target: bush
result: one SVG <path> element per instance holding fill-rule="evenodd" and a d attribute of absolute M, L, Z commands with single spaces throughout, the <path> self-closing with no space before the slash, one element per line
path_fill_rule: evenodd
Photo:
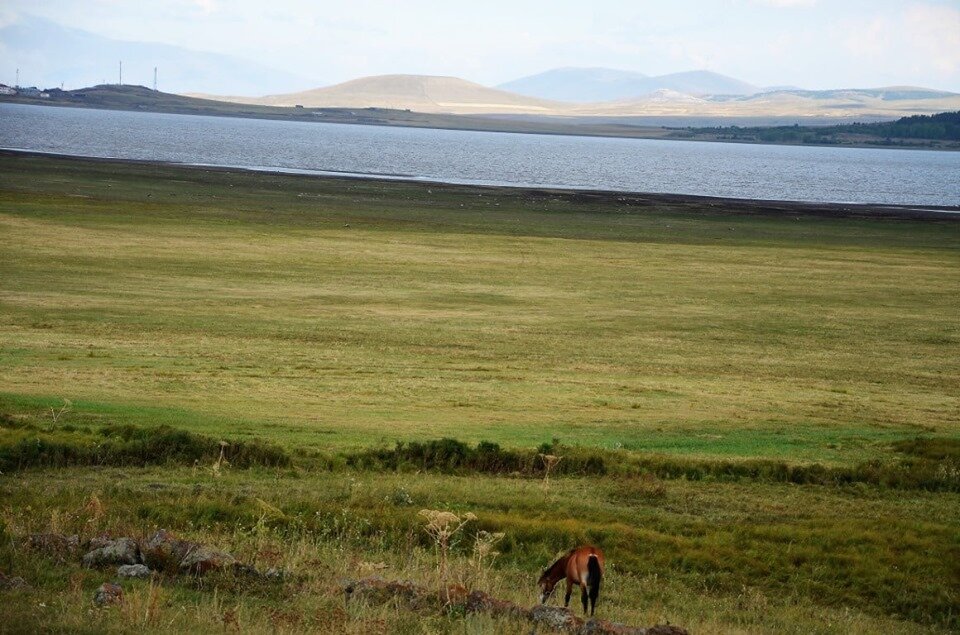
<path fill-rule="evenodd" d="M 138 466 L 172 464 L 193 464 L 197 462 L 213 462 L 220 456 L 221 442 L 215 438 L 164 426 L 145 428 L 128 425 L 107 425 L 95 436 L 70 433 L 64 434 L 64 430 L 37 433 L 23 438 L 13 444 L 0 446 L 0 471 L 20 470 L 33 467 L 60 467 L 84 465 Z M 239 468 L 258 466 L 288 466 L 292 462 L 283 448 L 260 441 L 230 442 L 223 446 L 224 458 L 232 465 Z"/>
<path fill-rule="evenodd" d="M 495 443 L 482 441 L 474 448 L 458 440 L 446 438 L 422 442 L 399 442 L 391 449 L 376 449 L 359 451 L 346 456 L 346 465 L 360 469 L 379 469 L 398 470 L 406 468 L 447 473 L 463 473 L 476 472 L 492 474 L 509 474 L 516 473 L 529 476 L 542 476 L 544 467 L 536 452 L 517 450 L 505 450 Z M 551 473 L 558 474 L 597 475 L 606 473 L 606 465 L 603 457 L 597 453 L 565 447 L 563 459 Z"/>

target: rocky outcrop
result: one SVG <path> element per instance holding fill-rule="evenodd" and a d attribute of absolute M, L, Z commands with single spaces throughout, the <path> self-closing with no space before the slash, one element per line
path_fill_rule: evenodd
<path fill-rule="evenodd" d="M 197 545 L 195 549 L 191 550 L 179 563 L 180 572 L 201 575 L 214 571 L 226 570 L 238 564 L 235 558 L 229 553 L 204 545 Z"/>
<path fill-rule="evenodd" d="M 202 575 L 215 571 L 224 571 L 231 570 L 240 574 L 258 574 L 254 568 L 239 563 L 234 556 L 224 551 L 202 544 L 177 538 L 170 532 L 161 529 L 153 534 L 141 546 L 143 562 L 152 569 L 173 573 L 187 573 L 197 575 Z"/>
<path fill-rule="evenodd" d="M 377 577 L 343 582 L 342 586 L 347 602 L 355 598 L 374 603 L 385 603 L 399 601 L 412 610 L 436 609 L 446 606 L 460 606 L 467 613 L 484 613 L 499 617 L 506 617 L 525 620 L 554 631 L 579 635 L 687 635 L 687 630 L 671 625 L 659 625 L 648 627 L 634 627 L 596 618 L 582 619 L 568 609 L 554 606 L 538 605 L 528 609 L 509 601 L 496 598 L 481 591 L 467 592 L 462 586 L 455 585 L 442 590 L 432 590 L 408 581 L 390 581 Z"/>
<path fill-rule="evenodd" d="M 155 571 L 173 574 L 203 575 L 217 571 L 228 571 L 236 575 L 276 582 L 282 582 L 288 574 L 276 568 L 263 573 L 251 566 L 238 562 L 231 553 L 203 544 L 178 538 L 169 531 L 161 529 L 153 533 L 148 539 L 141 541 L 128 537 L 113 538 L 106 536 L 99 536 L 85 543 L 89 550 L 82 558 L 82 563 L 89 568 L 99 568 L 119 566 L 118 574 L 122 577 L 147 577 Z M 80 551 L 81 542 L 78 536 L 52 533 L 27 535 L 21 542 L 28 549 L 44 553 L 62 561 L 73 560 Z"/>
<path fill-rule="evenodd" d="M 180 564 L 191 551 L 199 547 L 198 543 L 178 539 L 172 534 L 164 529 L 160 529 L 148 538 L 141 546 L 143 562 L 149 567 L 155 570 L 174 573 L 180 571 Z"/>
<path fill-rule="evenodd" d="M 141 562 L 140 550 L 137 542 L 131 538 L 120 538 L 112 540 L 91 541 L 91 546 L 102 545 L 85 554 L 82 559 L 84 566 L 90 568 L 121 565 L 135 565 Z"/>

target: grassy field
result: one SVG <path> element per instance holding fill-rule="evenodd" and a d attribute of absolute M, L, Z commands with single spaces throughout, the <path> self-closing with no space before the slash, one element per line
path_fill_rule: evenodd
<path fill-rule="evenodd" d="M 699 632 L 916 632 L 960 628 L 960 249 L 960 222 L 745 213 L 733 207 L 621 197 L 315 178 L 0 155 L 0 429 L 0 454 L 40 439 L 91 445 L 107 425 L 168 426 L 218 439 L 268 441 L 292 458 L 285 467 L 231 468 L 219 476 L 181 461 L 143 467 L 41 466 L 0 475 L 1 570 L 30 580 L 24 603 L 0 603 L 1 629 L 221 631 L 235 611 L 242 631 L 324 629 L 332 620 L 348 631 L 477 632 L 523 628 L 449 613 L 423 617 L 395 607 L 344 608 L 329 579 L 370 571 L 433 582 L 432 555 L 415 513 L 423 507 L 476 512 L 476 527 L 507 534 L 494 568 L 477 572 L 470 566 L 468 535 L 457 548 L 454 571 L 466 582 L 517 600 L 532 600 L 535 574 L 556 553 L 580 540 L 601 543 L 613 564 L 603 616 L 643 625 L 666 619 Z M 161 526 L 219 544 L 257 562 L 276 560 L 304 577 L 283 591 L 195 585 L 176 580 L 137 587 L 125 610 L 89 613 L 89 595 L 110 574 L 60 564 L 16 546 L 16 536 L 40 530 L 142 534 Z M 569 456 L 595 451 L 610 467 L 608 475 L 563 473 L 546 488 L 528 475 L 356 467 L 350 454 L 440 436 L 527 452 L 546 442 Z M 866 478 L 848 484 L 796 485 L 763 476 L 727 478 L 709 466 L 755 461 L 838 470 L 867 465 L 898 470 L 906 456 L 897 442 L 919 438 L 943 444 L 947 453 L 929 455 L 936 485 L 884 485 Z M 614 467 L 648 458 L 703 465 L 705 478 L 665 478 Z M 84 514 L 93 495 L 107 511 L 92 522 Z M 56 423 L 48 410 L 66 399 L 73 405 Z M 135 608 L 160 596 L 155 612 Z"/>

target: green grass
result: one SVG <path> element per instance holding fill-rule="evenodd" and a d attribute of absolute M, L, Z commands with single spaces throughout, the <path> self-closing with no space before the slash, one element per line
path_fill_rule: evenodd
<path fill-rule="evenodd" d="M 668 619 L 700 632 L 760 631 L 831 632 L 845 627 L 864 632 L 906 632 L 955 626 L 960 497 L 916 493 L 905 499 L 899 492 L 859 488 L 844 490 L 777 485 L 576 478 L 555 480 L 545 492 L 540 483 L 523 479 L 412 474 L 309 474 L 293 471 L 227 471 L 217 479 L 204 470 L 150 468 L 140 471 L 108 469 L 95 472 L 69 470 L 16 476 L 4 483 L 2 493 L 13 509 L 4 517 L 8 529 L 23 533 L 56 527 L 64 531 L 104 531 L 140 536 L 161 525 L 231 549 L 246 561 L 298 570 L 308 579 L 290 587 L 288 600 L 260 597 L 261 591 L 221 591 L 226 606 L 240 605 L 266 618 L 266 605 L 309 614 L 318 601 L 332 611 L 329 577 L 362 575 L 368 561 L 387 565 L 379 574 L 430 581 L 432 555 L 426 534 L 418 529 L 417 510 L 425 507 L 475 512 L 479 519 L 456 545 L 456 575 L 472 581 L 468 557 L 472 536 L 479 528 L 506 532 L 497 566 L 480 585 L 517 602 L 532 603 L 535 578 L 559 548 L 578 540 L 603 544 L 612 567 L 604 592 L 603 616 L 640 625 Z M 82 572 L 82 590 L 61 611 L 65 620 L 111 572 Z M 6 549 L 0 555 L 17 570 L 38 577 L 45 565 L 32 554 Z M 192 595 L 188 583 L 164 582 L 178 598 L 176 605 L 205 606 L 211 598 Z M 86 501 L 94 493 L 102 503 L 104 514 L 92 522 Z M 49 586 L 66 587 L 63 579 Z"/>
<path fill-rule="evenodd" d="M 512 599 L 527 601 L 535 574 L 557 552 L 586 539 L 603 545 L 613 565 L 603 616 L 643 625 L 667 619 L 701 632 L 918 632 L 956 629 L 960 606 L 960 499 L 955 492 L 960 408 L 960 223 L 769 214 L 684 202 L 645 202 L 643 198 L 311 178 L 0 155 L 0 455 L 41 438 L 53 456 L 0 475 L 0 569 L 32 581 L 19 602 L 0 602 L 1 624 L 26 624 L 24 630 L 218 631 L 233 610 L 246 630 L 321 630 L 336 622 L 350 632 L 521 632 L 522 627 L 451 615 L 418 615 L 393 607 L 344 608 L 329 579 L 372 572 L 434 583 L 430 552 L 415 522 L 420 506 L 476 512 L 482 528 L 507 533 L 502 555 L 482 579 L 470 578 L 469 539 L 457 547 L 457 575 Z M 223 546 L 262 566 L 279 562 L 306 577 L 279 593 L 166 579 L 157 590 L 133 585 L 132 609 L 89 613 L 89 596 L 109 575 L 21 550 L 9 537 L 40 529 L 141 534 L 161 526 Z M 605 475 L 557 474 L 547 491 L 531 475 L 499 476 L 466 466 L 443 473 L 389 457 L 395 443 L 443 438 L 497 443 L 507 452 L 532 457 L 545 442 L 570 458 L 602 456 Z M 217 479 L 210 470 L 219 438 L 279 449 L 287 467 L 230 467 Z M 926 487 L 885 478 L 918 465 L 945 486 Z M 782 481 L 780 467 L 801 474 L 861 474 L 864 478 Z M 167 458 L 141 430 L 170 425 Z M 94 494 L 108 511 L 91 523 L 82 510 Z M 48 409 L 73 402 L 56 426 Z M 150 592 L 163 597 L 150 614 Z"/>
<path fill-rule="evenodd" d="M 960 420 L 956 379 L 960 371 L 960 338 L 957 260 L 960 224 L 709 214 L 687 209 L 605 208 L 598 202 L 500 191 L 283 177 L 5 157 L 0 175 L 4 252 L 0 265 L 0 382 L 8 399 L 64 397 L 143 422 L 176 422 L 184 428 L 261 434 L 295 445 L 347 447 L 406 438 L 457 437 L 467 441 L 494 440 L 506 445 L 534 445 L 556 436 L 568 443 L 733 457 L 763 455 L 840 462 L 874 456 L 889 440 L 926 431 L 955 434 Z"/>

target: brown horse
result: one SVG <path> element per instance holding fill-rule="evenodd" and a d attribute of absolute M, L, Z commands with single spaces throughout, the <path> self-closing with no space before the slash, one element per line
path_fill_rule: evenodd
<path fill-rule="evenodd" d="M 539 580 L 539 584 L 541 592 L 541 603 L 545 604 L 552 594 L 557 583 L 562 579 L 566 579 L 566 592 L 563 606 L 568 608 L 573 584 L 579 585 L 581 589 L 581 599 L 585 616 L 588 610 L 588 598 L 590 605 L 589 614 L 593 615 L 599 592 L 604 569 L 604 556 L 601 550 L 592 546 L 583 546 L 571 551 L 559 559 L 545 571 Z"/>

